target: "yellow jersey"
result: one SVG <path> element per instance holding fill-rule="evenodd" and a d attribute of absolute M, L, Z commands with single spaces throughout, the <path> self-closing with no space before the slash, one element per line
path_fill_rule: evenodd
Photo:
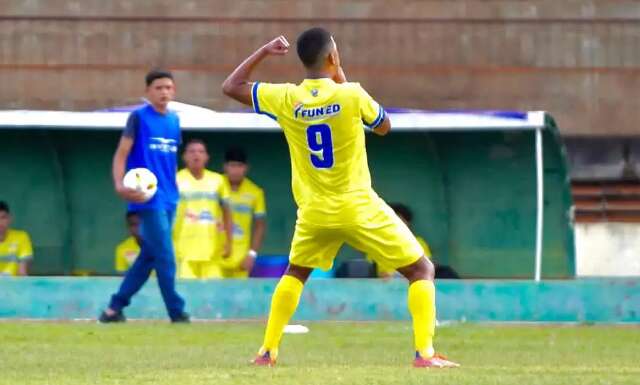
<path fill-rule="evenodd" d="M 222 213 L 222 206 L 229 199 L 229 192 L 222 175 L 205 169 L 202 179 L 196 179 L 187 168 L 177 172 L 177 182 L 180 198 L 177 209 L 173 233 L 175 251 L 177 260 L 196 261 L 210 261 L 221 258 L 221 249 L 219 232 L 223 230 Z"/>
<path fill-rule="evenodd" d="M 134 236 L 130 236 L 117 245 L 115 252 L 115 270 L 118 272 L 126 272 L 131 266 L 139 255 L 140 253 L 140 247 L 137 241 Z"/>
<path fill-rule="evenodd" d="M 244 178 L 236 191 L 232 190 L 228 179 L 225 175 L 225 184 L 230 192 L 229 199 L 229 204 L 232 215 L 233 229 L 233 237 L 232 254 L 228 261 L 223 261 L 225 265 L 230 265 L 237 267 L 246 257 L 251 246 L 252 235 L 254 219 L 259 218 L 264 218 L 266 215 L 266 207 L 264 194 L 263 190 L 248 178 Z"/>
<path fill-rule="evenodd" d="M 18 267 L 19 263 L 25 262 L 31 260 L 33 257 L 32 245 L 28 233 L 20 230 L 8 229 L 6 233 L 5 238 L 0 244 L 0 276 L 2 275 L 17 276 L 19 271 Z"/>
<path fill-rule="evenodd" d="M 373 129 L 383 122 L 386 114 L 383 108 L 357 83 L 347 83 L 339 84 L 328 78 L 316 79 L 305 79 L 300 85 L 288 84 L 253 83 L 252 98 L 254 111 L 274 118 L 283 130 L 289 147 L 292 169 L 292 192 L 299 209 L 298 216 L 299 221 L 326 226 L 338 226 L 359 221 L 364 213 L 358 211 L 359 202 L 376 196 L 372 189 L 365 145 L 365 127 Z"/>

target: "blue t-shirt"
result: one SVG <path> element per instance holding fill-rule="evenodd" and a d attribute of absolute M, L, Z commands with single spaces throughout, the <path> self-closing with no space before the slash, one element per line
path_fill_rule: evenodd
<path fill-rule="evenodd" d="M 129 117 L 123 135 L 133 138 L 133 146 L 127 160 L 127 170 L 142 167 L 147 168 L 155 174 L 158 180 L 158 189 L 153 198 L 143 204 L 129 203 L 129 209 L 134 211 L 148 209 L 175 209 L 179 195 L 176 181 L 177 163 L 177 152 L 181 137 L 179 117 L 175 112 L 169 111 L 165 114 L 158 113 L 150 104 L 133 111 Z"/>

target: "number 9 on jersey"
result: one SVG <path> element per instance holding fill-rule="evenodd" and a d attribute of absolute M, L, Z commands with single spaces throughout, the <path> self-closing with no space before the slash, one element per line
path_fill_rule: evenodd
<path fill-rule="evenodd" d="M 310 159 L 314 167 L 322 169 L 333 167 L 334 162 L 332 138 L 330 126 L 326 124 L 320 124 L 316 125 L 312 125 L 307 128 L 307 139 L 309 148 L 311 152 Z"/>

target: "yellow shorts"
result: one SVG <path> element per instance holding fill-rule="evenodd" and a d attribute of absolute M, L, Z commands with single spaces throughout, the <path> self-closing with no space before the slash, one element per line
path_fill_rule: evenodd
<path fill-rule="evenodd" d="M 222 269 L 222 277 L 224 278 L 243 279 L 248 278 L 249 274 L 249 272 L 245 270 L 239 268 L 237 269 Z"/>
<path fill-rule="evenodd" d="M 342 226 L 326 226 L 305 222 L 303 218 L 298 218 L 292 243 L 289 259 L 290 263 L 295 265 L 326 270 L 330 269 L 334 259 L 340 247 L 345 243 L 373 257 L 376 263 L 395 269 L 410 265 L 422 257 L 424 253 L 421 246 L 408 228 L 393 211 L 382 199 L 375 197 L 357 209 L 365 215 L 359 215 L 358 221 L 349 223 Z"/>
<path fill-rule="evenodd" d="M 240 267 L 247 256 L 249 249 L 249 244 L 245 242 L 234 242 L 232 249 L 232 254 L 227 258 L 221 260 L 222 274 L 223 278 L 232 278 L 239 279 L 248 278 L 249 272 Z"/>
<path fill-rule="evenodd" d="M 215 279 L 223 277 L 221 267 L 217 261 L 191 261 L 179 260 L 177 266 L 177 277 L 183 279 Z"/>

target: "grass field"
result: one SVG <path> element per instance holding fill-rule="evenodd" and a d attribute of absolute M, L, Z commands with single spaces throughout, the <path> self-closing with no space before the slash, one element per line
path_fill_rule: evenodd
<path fill-rule="evenodd" d="M 102 325 L 83 323 L 62 323 L 0 322 L 0 384 L 61 384 L 171 384 L 180 385 L 203 384 L 338 384 L 361 385 L 384 384 L 436 384 L 440 385 L 537 384 L 640 384 L 640 327 L 569 326 L 487 326 L 463 324 L 439 328 L 438 349 L 463 365 L 458 370 L 411 369 L 412 350 L 409 324 L 404 322 L 346 323 L 304 323 L 312 330 L 306 335 L 285 335 L 277 368 L 255 368 L 248 365 L 261 339 L 263 325 L 251 322 L 229 323 L 198 323 L 190 325 L 171 325 L 160 323 L 131 323 L 123 325 Z"/>

